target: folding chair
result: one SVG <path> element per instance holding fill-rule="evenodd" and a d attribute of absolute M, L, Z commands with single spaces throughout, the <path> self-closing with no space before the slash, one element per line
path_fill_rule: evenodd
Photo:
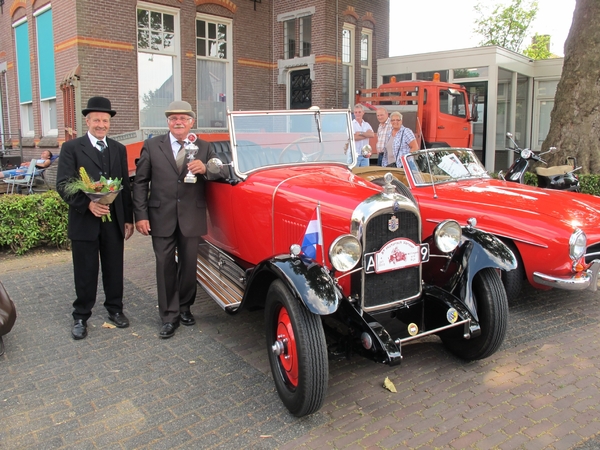
<path fill-rule="evenodd" d="M 53 155 L 50 160 L 50 165 L 42 169 L 36 169 L 34 173 L 34 179 L 32 183 L 32 190 L 35 189 L 35 191 L 46 191 L 52 188 L 49 185 L 46 178 L 45 173 L 59 157 L 61 155 Z M 37 179 L 41 181 L 40 189 L 36 188 L 36 183 Z"/>
<path fill-rule="evenodd" d="M 26 188 L 29 194 L 33 193 L 32 188 L 33 181 L 36 168 L 35 165 L 36 161 L 34 158 L 29 165 L 26 172 L 12 176 L 7 179 L 3 179 L 4 183 L 10 184 L 10 190 L 9 194 L 13 194 L 15 186 L 24 187 Z"/>

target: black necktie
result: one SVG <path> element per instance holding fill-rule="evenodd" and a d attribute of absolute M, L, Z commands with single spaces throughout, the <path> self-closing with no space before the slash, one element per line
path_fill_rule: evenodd
<path fill-rule="evenodd" d="M 97 143 L 98 148 L 99 146 L 100 152 L 103 152 L 106 147 L 106 143 L 105 145 L 104 141 L 98 140 Z"/>
<path fill-rule="evenodd" d="M 176 164 L 179 171 L 181 170 L 183 164 L 185 153 L 183 149 L 184 145 L 185 145 L 184 141 L 178 140 L 177 143 L 180 144 L 180 148 L 178 151 L 176 158 Z"/>

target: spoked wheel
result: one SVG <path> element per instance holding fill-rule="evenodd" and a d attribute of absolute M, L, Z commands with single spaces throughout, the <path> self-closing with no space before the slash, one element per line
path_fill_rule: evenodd
<path fill-rule="evenodd" d="M 328 379 L 328 363 L 325 337 L 320 317 L 310 312 L 294 298 L 280 280 L 276 280 L 271 285 L 267 294 L 265 309 L 267 348 L 270 365 L 277 391 L 282 401 L 291 413 L 300 417 L 316 412 L 322 405 L 326 394 Z"/>
<path fill-rule="evenodd" d="M 495 269 L 487 268 L 478 272 L 473 279 L 473 290 L 481 332 L 479 336 L 466 339 L 456 336 L 456 334 L 444 333 L 440 335 L 445 346 L 453 353 L 459 357 L 468 360 L 482 359 L 491 355 L 499 348 L 503 341 L 506 333 L 508 321 L 508 304 L 506 294 L 499 275 Z"/>
<path fill-rule="evenodd" d="M 302 156 L 297 162 L 304 161 L 302 162 L 316 161 L 320 160 L 325 150 L 324 144 L 321 142 L 319 145 L 319 150 L 308 154 L 303 152 L 299 144 L 305 142 L 319 142 L 319 138 L 315 136 L 305 136 L 295 140 L 283 148 L 279 156 L 278 163 L 284 163 L 284 155 L 288 152 L 295 146 L 297 151 L 299 151 Z"/>

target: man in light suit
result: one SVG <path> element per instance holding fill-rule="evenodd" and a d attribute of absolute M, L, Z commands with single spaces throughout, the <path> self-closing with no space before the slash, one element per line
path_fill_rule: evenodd
<path fill-rule="evenodd" d="M 104 305 L 108 312 L 108 319 L 121 329 L 129 326 L 129 321 L 123 312 L 123 263 L 124 243 L 133 233 L 133 212 L 127 163 L 126 150 L 123 144 L 106 137 L 110 127 L 110 120 L 116 113 L 111 107 L 110 99 L 102 97 L 93 97 L 88 100 L 87 108 L 82 111 L 88 128 L 86 135 L 64 143 L 61 149 L 57 173 L 57 190 L 63 199 L 69 204 L 68 221 L 68 236 L 71 240 L 76 298 L 73 304 L 74 325 L 72 331 L 72 337 L 77 340 L 87 337 L 87 323 L 96 300 L 100 256 L 105 300 Z M 121 178 L 123 189 L 111 205 L 104 205 L 94 202 L 80 190 L 74 195 L 69 195 L 64 192 L 65 183 L 73 179 L 80 178 L 79 169 L 83 166 L 90 178 L 97 181 L 103 176 L 108 179 Z M 112 220 L 103 221 L 101 217 L 110 213 Z"/>
<path fill-rule="evenodd" d="M 184 101 L 175 101 L 170 104 L 166 112 L 169 133 L 146 140 L 141 151 L 133 187 L 133 198 L 136 229 L 144 235 L 151 235 L 155 255 L 159 313 L 162 322 L 159 337 L 165 339 L 173 336 L 180 323 L 189 326 L 196 324 L 190 309 L 196 298 L 196 265 L 198 246 L 201 236 L 206 233 L 205 175 L 207 171 L 205 163 L 216 156 L 206 141 L 195 140 L 198 151 L 193 161 L 182 159 L 186 141 L 195 121 L 195 115 L 189 103 Z M 195 182 L 190 183 L 183 180 L 189 169 L 195 176 Z M 181 164 L 179 168 L 177 161 L 179 153 Z"/>

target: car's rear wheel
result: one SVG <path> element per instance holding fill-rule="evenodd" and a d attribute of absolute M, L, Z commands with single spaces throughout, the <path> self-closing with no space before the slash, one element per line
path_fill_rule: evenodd
<path fill-rule="evenodd" d="M 282 281 L 276 280 L 271 285 L 267 294 L 265 309 L 267 348 L 270 364 L 277 391 L 282 401 L 291 413 L 298 417 L 304 416 L 315 412 L 322 406 L 326 394 L 328 379 L 328 361 L 325 337 L 320 317 L 310 312 L 293 297 Z"/>
<path fill-rule="evenodd" d="M 448 333 L 444 333 L 440 336 L 446 347 L 453 353 L 459 357 L 468 360 L 483 359 L 493 354 L 500 346 L 505 338 L 508 322 L 508 304 L 506 294 L 499 275 L 495 269 L 487 268 L 478 272 L 473 279 L 473 291 L 481 332 L 479 336 L 467 339 Z"/>

